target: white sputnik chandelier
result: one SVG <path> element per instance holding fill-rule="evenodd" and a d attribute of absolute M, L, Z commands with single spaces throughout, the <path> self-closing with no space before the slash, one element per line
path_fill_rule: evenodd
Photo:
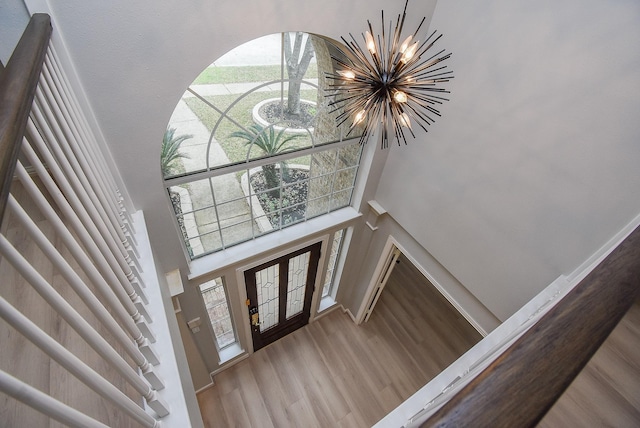
<path fill-rule="evenodd" d="M 331 57 L 337 64 L 336 74 L 327 73 L 327 78 L 334 81 L 329 86 L 334 101 L 330 102 L 331 112 L 342 110 L 336 119 L 338 127 L 350 118 L 352 122 L 348 135 L 361 123 L 365 127 L 359 142 L 363 145 L 379 124 L 382 132 L 382 148 L 388 147 L 388 142 L 394 135 L 399 145 L 401 140 L 406 144 L 405 131 L 409 132 L 415 138 L 412 128 L 412 120 L 427 131 L 427 126 L 434 122 L 434 116 L 440 116 L 440 112 L 434 107 L 448 100 L 440 95 L 450 92 L 439 86 L 453 78 L 452 71 L 446 71 L 447 66 L 440 64 L 452 55 L 442 50 L 432 55 L 430 51 L 442 35 L 435 36 L 436 32 L 431 33 L 422 43 L 417 39 L 418 33 L 427 17 L 423 17 L 415 32 L 403 39 L 402 34 L 408 4 L 407 0 L 402 14 L 398 16 L 393 32 L 391 20 L 386 35 L 385 30 L 384 10 L 382 13 L 382 32 L 375 38 L 371 23 L 367 21 L 369 29 L 362 35 L 366 48 L 362 49 L 350 32 L 350 42 L 342 38 L 350 53 L 346 58 Z"/>

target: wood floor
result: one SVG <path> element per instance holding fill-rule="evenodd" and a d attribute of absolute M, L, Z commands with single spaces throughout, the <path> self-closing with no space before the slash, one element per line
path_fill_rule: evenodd
<path fill-rule="evenodd" d="M 0 368 L 34 387 L 110 426 L 121 428 L 138 426 L 134 421 L 73 376 L 0 318 Z M 0 257 L 0 295 L 29 318 L 48 334 L 86 363 L 130 397 L 135 397 L 135 391 L 73 330 L 8 262 Z M 117 343 L 106 329 L 102 327 L 93 314 L 84 304 L 26 233 L 9 215 L 2 227 L 2 231 L 10 242 L 31 262 L 38 271 L 89 323 L 95 326 L 98 332 L 118 349 Z M 0 427 L 58 427 L 62 425 L 7 395 L 0 393 Z M 13 192 L 41 229 L 49 236 L 68 262 L 80 273 L 80 269 L 48 224 L 19 189 L 12 188 Z M 139 395 L 135 400 L 141 404 Z M 80 275 L 86 283 L 86 276 Z"/>
<path fill-rule="evenodd" d="M 640 427 L 640 300 L 639 298 L 579 375 L 538 425 L 542 428 L 569 427 L 602 427 L 633 428 Z"/>
<path fill-rule="evenodd" d="M 198 399 L 206 427 L 370 427 L 426 383 L 482 338 L 449 304 L 432 286 L 423 284 L 425 280 L 405 258 L 400 259 L 369 321 L 361 326 L 355 325 L 348 315 L 338 310 L 262 349 L 240 363 L 215 376 L 215 385 L 199 394 Z"/>

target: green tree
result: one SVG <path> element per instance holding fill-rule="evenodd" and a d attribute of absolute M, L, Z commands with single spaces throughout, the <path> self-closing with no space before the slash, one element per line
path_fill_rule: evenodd
<path fill-rule="evenodd" d="M 184 153 L 179 152 L 180 145 L 186 140 L 192 138 L 194 135 L 186 135 L 174 136 L 176 129 L 168 127 L 164 134 L 161 150 L 161 167 L 162 173 L 165 178 L 177 172 L 178 165 L 177 163 L 180 158 L 190 158 L 190 156 Z"/>
<path fill-rule="evenodd" d="M 300 135 L 286 135 L 284 129 L 276 132 L 273 126 L 266 128 L 258 124 L 253 124 L 247 129 L 234 132 L 229 136 L 244 139 L 247 146 L 254 145 L 262 150 L 265 155 L 271 156 L 285 152 L 294 149 L 291 145 L 292 141 Z M 262 166 L 263 171 L 268 188 L 273 189 L 279 187 L 279 181 L 276 169 L 276 165 L 272 163 Z M 281 170 L 284 170 L 284 162 L 281 162 Z M 277 191 L 274 191 L 273 194 L 277 195 Z"/>

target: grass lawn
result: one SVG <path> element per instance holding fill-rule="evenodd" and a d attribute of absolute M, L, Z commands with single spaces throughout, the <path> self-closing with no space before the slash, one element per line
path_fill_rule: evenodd
<path fill-rule="evenodd" d="M 256 82 L 263 82 L 281 79 L 282 73 L 281 65 L 263 65 L 261 66 L 211 66 L 205 69 L 195 80 L 192 84 L 216 84 L 233 83 Z M 311 63 L 308 68 L 305 74 L 305 79 L 318 78 L 317 63 Z M 286 70 L 284 70 L 285 76 L 286 79 Z"/>
<path fill-rule="evenodd" d="M 270 98 L 277 98 L 281 95 L 279 91 L 273 92 L 258 92 L 250 93 L 235 104 L 227 114 L 233 121 L 228 118 L 220 119 L 221 115 L 204 102 L 196 98 L 185 98 L 186 103 L 210 132 L 218 122 L 215 137 L 231 162 L 238 162 L 245 161 L 247 156 L 247 146 L 244 139 L 228 136 L 232 133 L 240 129 L 234 121 L 246 128 L 253 123 L 252 112 L 253 107 L 261 101 Z M 222 111 L 226 110 L 240 95 L 232 95 L 210 96 L 204 98 Z M 292 141 L 292 146 L 299 147 L 309 147 L 311 143 L 309 134 L 304 134 Z M 301 99 L 315 100 L 317 95 L 315 90 L 301 90 Z M 254 149 L 251 154 L 251 158 L 259 157 L 263 154 Z"/>

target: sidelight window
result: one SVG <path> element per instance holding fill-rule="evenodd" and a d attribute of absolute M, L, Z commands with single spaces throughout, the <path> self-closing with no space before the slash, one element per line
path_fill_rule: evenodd
<path fill-rule="evenodd" d="M 229 303 L 223 281 L 220 277 L 200 285 L 200 289 L 219 352 L 220 351 L 236 343 L 237 339 L 229 307 Z"/>

